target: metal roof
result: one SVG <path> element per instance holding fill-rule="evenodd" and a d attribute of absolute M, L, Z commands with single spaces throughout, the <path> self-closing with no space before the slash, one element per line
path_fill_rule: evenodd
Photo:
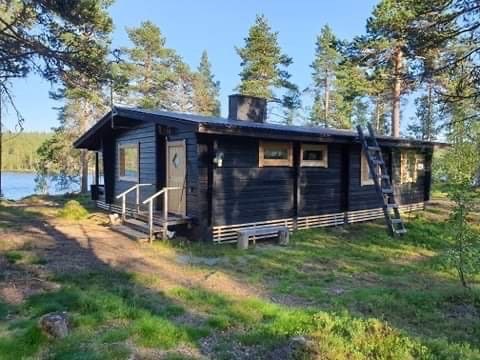
<path fill-rule="evenodd" d="M 311 138 L 318 137 L 325 137 L 344 138 L 344 140 L 354 141 L 358 141 L 358 135 L 355 131 L 328 128 L 317 126 L 308 126 L 286 125 L 266 122 L 260 123 L 249 121 L 233 120 L 225 118 L 219 117 L 206 116 L 194 114 L 155 110 L 121 106 L 115 106 L 113 111 L 115 117 L 119 116 L 125 118 L 141 121 L 168 122 L 176 122 L 183 125 L 192 126 L 194 131 L 201 132 L 205 132 L 214 131 L 218 133 L 230 133 L 234 130 L 239 131 L 246 131 L 253 132 L 259 136 L 267 133 L 273 136 L 277 135 L 282 137 L 291 136 L 307 137 Z M 110 111 L 98 122 L 75 142 L 75 147 L 84 147 L 86 142 L 98 131 L 102 130 L 112 117 Z M 378 136 L 379 140 L 393 143 L 406 144 L 422 146 L 426 145 L 431 146 L 442 143 L 435 143 L 419 140 L 400 138 L 396 138 L 389 136 Z"/>

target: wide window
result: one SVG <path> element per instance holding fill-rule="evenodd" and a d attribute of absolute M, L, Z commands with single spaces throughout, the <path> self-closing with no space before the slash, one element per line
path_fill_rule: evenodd
<path fill-rule="evenodd" d="M 328 167 L 328 149 L 327 145 L 313 144 L 302 144 L 301 151 L 301 166 L 310 167 Z"/>
<path fill-rule="evenodd" d="M 259 167 L 272 166 L 293 166 L 292 143 L 270 142 L 260 141 L 259 148 Z"/>
<path fill-rule="evenodd" d="M 119 145 L 118 152 L 118 159 L 119 179 L 127 181 L 138 181 L 139 175 L 139 169 L 138 165 L 139 163 L 139 159 L 138 144 L 123 144 Z"/>

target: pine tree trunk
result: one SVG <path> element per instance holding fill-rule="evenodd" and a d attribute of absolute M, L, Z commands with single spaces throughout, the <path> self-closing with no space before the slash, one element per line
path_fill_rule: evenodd
<path fill-rule="evenodd" d="M 374 127 L 377 134 L 379 134 L 380 126 L 380 118 L 379 97 L 377 96 L 375 100 L 375 125 Z"/>
<path fill-rule="evenodd" d="M 89 172 L 88 174 L 89 166 L 88 168 L 89 163 L 88 159 L 89 157 L 88 150 L 82 148 L 80 155 L 80 165 L 81 171 L 80 175 L 81 179 L 80 180 L 81 184 L 80 193 L 88 193 L 88 180 Z M 81 133 L 85 133 L 87 131 L 88 123 L 88 115 L 89 117 L 88 104 L 82 101 L 83 103 L 82 109 L 82 113 L 80 117 L 79 125 Z"/>
<path fill-rule="evenodd" d="M 403 59 L 403 52 L 401 48 L 397 47 L 393 56 L 394 74 L 393 88 L 392 97 L 392 122 L 391 124 L 392 136 L 396 137 L 400 137 L 400 109 L 401 101 L 402 81 Z"/>
<path fill-rule="evenodd" d="M 88 191 L 88 175 L 89 177 L 88 168 L 88 150 L 82 149 L 81 152 L 80 156 L 81 168 L 81 190 L 80 188 L 81 193 L 87 193 Z"/>
<path fill-rule="evenodd" d="M 324 75 L 326 75 L 325 80 L 325 86 L 324 90 L 325 100 L 324 119 L 325 124 L 326 128 L 328 125 L 329 107 L 329 89 L 328 72 Z"/>
<path fill-rule="evenodd" d="M 423 139 L 428 141 L 432 140 L 432 136 L 433 114 L 433 85 L 431 79 L 428 83 L 428 107 L 427 122 L 424 126 L 424 134 Z"/>

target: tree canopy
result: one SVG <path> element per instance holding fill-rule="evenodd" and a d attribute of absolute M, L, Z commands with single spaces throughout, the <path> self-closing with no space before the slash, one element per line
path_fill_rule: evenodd
<path fill-rule="evenodd" d="M 61 80 L 71 71 L 88 74 L 89 78 L 104 78 L 106 65 L 104 60 L 109 48 L 109 35 L 112 29 L 112 21 L 107 11 L 111 0 L 31 1 L 10 0 L 0 2 L 0 85 L 10 100 L 8 82 L 12 78 L 24 77 L 34 71 L 49 81 Z"/>
<path fill-rule="evenodd" d="M 197 72 L 194 76 L 194 89 L 196 109 L 197 112 L 204 115 L 209 115 L 220 116 L 220 103 L 219 99 L 220 83 L 219 81 L 215 80 L 210 61 L 206 50 L 204 50 L 201 56 L 200 63 L 198 67 Z"/>
<path fill-rule="evenodd" d="M 246 38 L 244 47 L 236 47 L 237 54 L 240 56 L 242 70 L 239 75 L 241 81 L 237 89 L 241 94 L 259 97 L 280 103 L 289 108 L 298 107 L 298 87 L 289 80 L 291 76 L 287 68 L 293 63 L 293 59 L 284 53 L 283 53 L 278 41 L 278 33 L 273 31 L 264 15 L 257 15 L 254 24 L 250 28 Z M 281 97 L 274 90 L 283 90 L 284 92 Z"/>

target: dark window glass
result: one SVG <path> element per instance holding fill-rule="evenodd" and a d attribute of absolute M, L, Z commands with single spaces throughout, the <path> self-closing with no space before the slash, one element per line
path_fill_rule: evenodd
<path fill-rule="evenodd" d="M 324 157 L 324 152 L 321 150 L 304 150 L 303 153 L 303 158 L 301 158 L 305 161 L 323 161 Z"/>
<path fill-rule="evenodd" d="M 269 147 L 271 146 L 264 148 L 264 159 L 273 160 L 288 160 L 288 148 L 282 147 Z"/>

